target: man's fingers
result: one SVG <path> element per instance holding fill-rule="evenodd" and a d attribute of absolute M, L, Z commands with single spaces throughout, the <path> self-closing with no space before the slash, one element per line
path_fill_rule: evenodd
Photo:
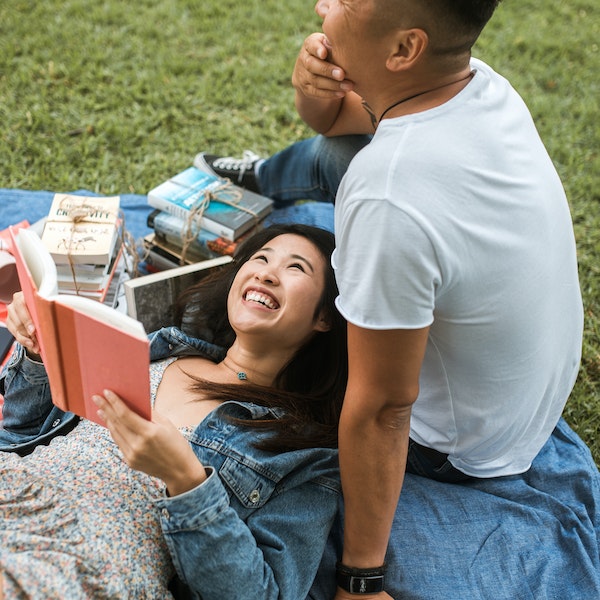
<path fill-rule="evenodd" d="M 326 60 L 328 55 L 328 43 L 324 34 L 320 33 L 314 33 L 305 38 L 301 51 L 314 56 L 322 60 Z"/>
<path fill-rule="evenodd" d="M 303 53 L 299 58 L 302 67 L 308 75 L 323 77 L 335 81 L 341 81 L 344 77 L 344 72 L 340 67 L 336 65 L 321 59 L 309 53 Z"/>

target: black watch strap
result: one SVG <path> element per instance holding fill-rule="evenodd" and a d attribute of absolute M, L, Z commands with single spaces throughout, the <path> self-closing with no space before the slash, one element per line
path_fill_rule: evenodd
<path fill-rule="evenodd" d="M 384 591 L 385 565 L 381 567 L 377 568 L 364 569 L 348 567 L 338 562 L 336 566 L 336 582 L 339 587 L 349 593 L 354 594 L 367 594 L 378 593 Z"/>

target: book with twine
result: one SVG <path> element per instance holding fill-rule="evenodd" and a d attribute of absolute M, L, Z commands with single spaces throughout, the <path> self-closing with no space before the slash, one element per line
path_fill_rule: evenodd
<path fill-rule="evenodd" d="M 182 234 L 184 244 L 189 243 L 197 237 L 200 228 L 230 240 L 235 240 L 258 224 L 273 208 L 273 200 L 235 185 L 231 181 L 207 173 L 195 167 L 190 167 L 151 190 L 147 195 L 149 205 L 178 217 L 185 225 Z"/>
<path fill-rule="evenodd" d="M 109 264 L 118 238 L 118 232 L 120 197 L 91 197 L 63 194 L 55 194 L 42 234 L 42 241 L 57 265 L 71 264 Z"/>

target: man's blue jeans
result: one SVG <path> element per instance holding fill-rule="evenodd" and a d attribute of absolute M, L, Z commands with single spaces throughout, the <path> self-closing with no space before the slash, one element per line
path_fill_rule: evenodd
<path fill-rule="evenodd" d="M 371 141 L 371 135 L 352 135 L 327 138 L 318 134 L 318 136 L 297 142 L 265 160 L 259 170 L 258 182 L 261 193 L 275 200 L 275 208 L 282 208 L 291 204 L 298 200 L 309 200 L 333 203 L 340 182 L 350 162 L 357 152 Z"/>
<path fill-rule="evenodd" d="M 562 419 L 526 473 L 486 479 L 470 478 L 459 483 L 449 483 L 407 473 L 393 523 L 387 557 L 386 591 L 396 600 L 584 600 L 600 598 L 600 475 L 588 448 Z M 334 529 L 320 570 L 309 596 L 309 600 L 331 600 L 335 593 L 335 563 L 342 555 L 342 516 Z"/>

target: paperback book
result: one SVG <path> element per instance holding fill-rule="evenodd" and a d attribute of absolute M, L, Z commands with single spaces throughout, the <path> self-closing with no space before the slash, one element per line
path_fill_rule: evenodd
<path fill-rule="evenodd" d="M 183 247 L 182 231 L 185 230 L 186 224 L 183 220 L 169 213 L 156 209 L 149 214 L 147 221 L 147 225 L 153 229 L 158 239 L 169 244 L 170 246 L 181 250 Z M 196 237 L 189 248 L 197 254 L 205 253 L 207 258 L 212 258 L 223 255 L 233 255 L 238 245 L 248 236 L 250 232 L 243 234 L 234 241 L 228 239 L 217 235 L 200 228 Z"/>
<path fill-rule="evenodd" d="M 42 235 L 42 241 L 56 264 L 105 264 L 109 262 L 118 238 L 118 230 L 120 197 L 88 197 L 55 193 Z"/>
<path fill-rule="evenodd" d="M 150 332 L 173 324 L 174 316 L 173 309 L 176 301 L 182 292 L 201 279 L 232 260 L 228 255 L 217 258 L 158 272 L 128 280 L 123 283 L 124 293 L 127 305 L 127 313 L 130 317 L 141 321 L 146 331 Z"/>
<path fill-rule="evenodd" d="M 143 250 L 142 259 L 138 265 L 138 271 L 143 275 L 149 274 L 182 266 L 176 257 L 170 253 L 166 253 L 160 248 L 153 243 L 154 238 L 154 234 L 149 234 L 143 238 Z"/>
<path fill-rule="evenodd" d="M 156 234 L 149 234 L 143 238 L 144 252 L 145 262 L 156 263 L 157 267 L 163 266 L 155 270 L 162 270 L 205 261 L 210 260 L 203 255 L 197 255 L 194 251 L 188 251 L 184 257 L 181 248 L 170 244 L 165 240 Z M 160 256 L 163 260 L 157 259 Z"/>
<path fill-rule="evenodd" d="M 257 225 L 273 208 L 273 201 L 268 198 L 234 185 L 229 180 L 223 179 L 194 167 L 190 167 L 148 192 L 148 202 L 150 206 L 172 214 L 186 222 L 190 217 L 190 212 L 194 210 L 202 203 L 207 203 L 200 218 L 196 220 L 195 226 L 233 241 Z"/>
<path fill-rule="evenodd" d="M 147 225 L 152 228 L 159 239 L 177 248 L 181 251 L 184 245 L 184 237 L 187 225 L 186 221 L 167 212 L 156 209 L 147 216 Z M 186 253 L 191 252 L 198 256 L 202 256 L 206 259 L 215 257 L 218 255 L 210 249 L 209 243 L 219 239 L 218 235 L 196 226 L 193 230 L 195 236 L 187 247 Z"/>
<path fill-rule="evenodd" d="M 17 232 L 11 230 L 12 244 L 20 282 L 27 306 L 34 322 L 43 361 L 47 372 L 53 403 L 62 409 L 104 425 L 91 398 L 108 388 L 118 394 L 130 408 L 146 419 L 151 419 L 149 375 L 149 342 L 142 324 L 129 316 L 94 300 L 80 296 L 58 294 L 56 266 L 40 238 L 31 230 L 23 229 Z"/>
<path fill-rule="evenodd" d="M 105 265 L 89 265 L 85 264 L 75 265 L 57 265 L 57 280 L 59 293 L 81 294 L 96 297 L 101 300 L 104 293 L 112 281 L 115 275 L 121 266 L 121 260 L 123 248 L 122 244 L 117 244 L 114 249 L 110 262 Z"/>

